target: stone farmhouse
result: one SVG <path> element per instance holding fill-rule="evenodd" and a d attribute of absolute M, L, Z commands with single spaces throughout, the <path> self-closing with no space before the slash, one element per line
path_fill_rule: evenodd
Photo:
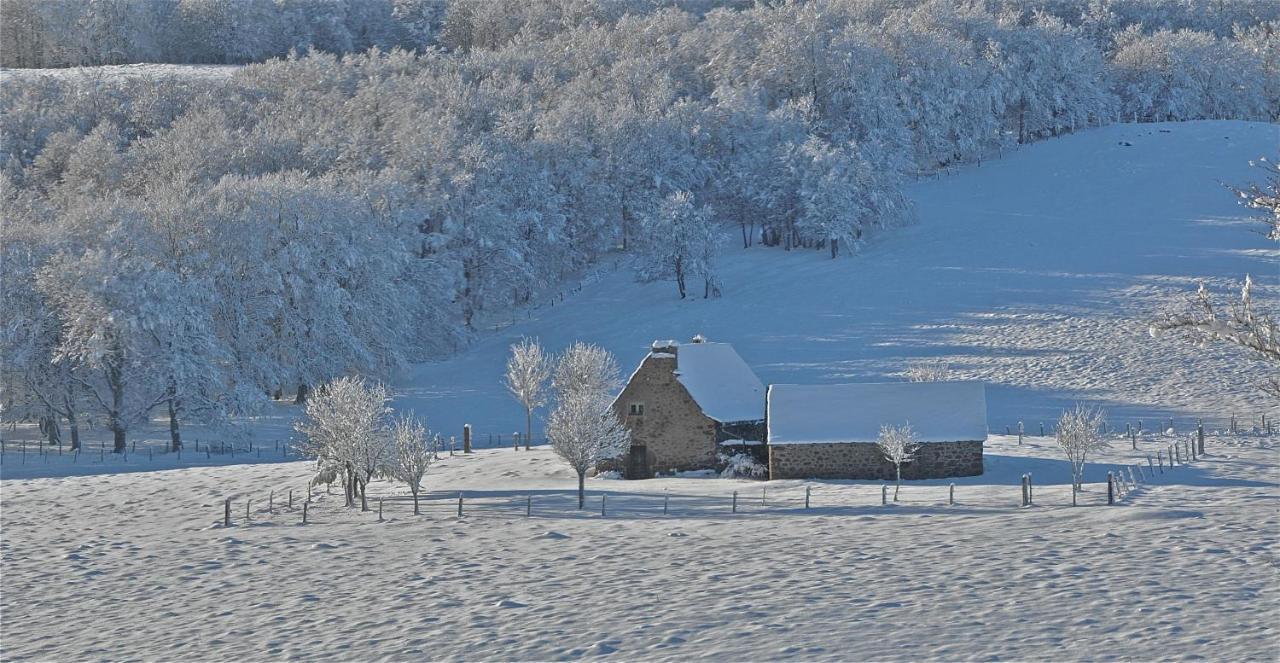
<path fill-rule="evenodd" d="M 651 350 L 631 376 L 613 404 L 615 413 L 631 432 L 631 451 L 620 469 L 626 478 L 651 478 L 657 472 L 693 470 L 715 467 L 720 443 L 732 440 L 763 441 L 765 432 L 765 386 L 728 343 L 708 343 L 699 336 L 692 344 L 681 345 L 674 341 L 655 341 Z"/>
<path fill-rule="evenodd" d="M 875 444 L 882 425 L 911 425 L 921 445 L 914 461 L 903 466 L 903 478 L 917 479 L 978 475 L 983 472 L 982 451 L 987 429 L 984 384 L 976 382 L 911 382 L 825 385 L 771 385 L 767 390 L 729 343 L 711 343 L 699 336 L 690 344 L 657 340 L 613 403 L 614 411 L 633 435 L 630 455 L 612 465 L 630 479 L 649 478 L 660 472 L 719 468 L 721 452 L 753 454 L 769 468 L 769 478 L 892 479 L 894 467 L 882 457 Z"/>

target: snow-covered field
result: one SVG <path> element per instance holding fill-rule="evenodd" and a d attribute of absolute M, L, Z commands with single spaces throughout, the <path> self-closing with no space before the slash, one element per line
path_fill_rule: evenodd
<path fill-rule="evenodd" d="M 282 405 L 253 427 L 264 458 L 188 456 L 182 468 L 172 456 L 109 460 L 5 454 L 0 469 L 0 659 L 565 659 L 609 654 L 622 659 L 1141 659 L 1273 660 L 1280 645 L 1280 490 L 1276 437 L 1211 435 L 1205 459 L 1157 474 L 1115 507 L 1105 507 L 1105 471 L 1145 460 L 1183 437 L 1145 434 L 1136 453 L 1119 439 L 1102 463 L 1090 465 L 1081 507 L 1070 508 L 1069 471 L 1043 438 L 992 437 L 984 476 L 956 480 L 956 505 L 947 507 L 948 481 L 908 482 L 900 505 L 880 507 L 881 484 L 862 482 L 758 482 L 682 477 L 636 482 L 590 480 L 587 512 L 573 510 L 573 476 L 546 450 L 491 449 L 445 459 L 427 475 L 431 498 L 422 516 L 414 517 L 400 487 L 376 482 L 370 494 L 386 498 L 384 518 L 342 508 L 340 494 L 318 496 L 303 527 L 300 508 L 311 466 L 272 455 L 296 409 Z M 1145 324 L 1169 291 L 1189 290 L 1200 275 L 1224 288 L 1248 271 L 1273 301 L 1280 281 L 1277 251 L 1252 233 L 1222 183 L 1249 179 L 1248 159 L 1278 151 L 1280 127 L 1238 122 L 1111 126 L 1032 145 L 994 162 L 913 186 L 920 223 L 879 236 L 856 258 L 831 261 L 820 252 L 725 248 L 722 299 L 678 301 L 670 284 L 635 284 L 625 270 L 606 275 L 555 306 L 516 313 L 517 321 L 452 359 L 423 365 L 397 383 L 398 408 L 413 408 L 447 436 L 471 421 L 481 434 L 519 430 L 523 414 L 499 384 L 508 343 L 527 334 L 557 350 L 576 338 L 601 343 L 629 369 L 654 339 L 702 334 L 734 345 L 765 383 L 827 383 L 896 378 L 913 358 L 943 358 L 957 377 L 987 380 L 988 424 L 995 432 L 1024 418 L 1031 432 L 1077 398 L 1104 404 L 1114 426 L 1173 417 L 1182 435 L 1196 416 L 1221 429 L 1232 411 L 1251 426 L 1270 405 L 1249 384 L 1259 367 L 1226 350 L 1150 339 Z M 1035 507 L 1019 508 L 1018 477 L 1029 471 L 1036 481 Z M 234 528 L 221 527 L 223 498 L 233 499 Z M 266 513 L 270 490 L 280 508 L 294 490 L 295 508 Z M 464 491 L 464 518 L 456 517 L 456 491 Z M 245 524 L 245 499 L 253 499 L 254 521 Z"/>
<path fill-rule="evenodd" d="M 1210 437 L 1205 457 L 1188 466 L 1164 470 L 1117 505 L 1107 508 L 1100 478 L 1107 469 L 1165 448 L 1171 439 L 1147 436 L 1136 454 L 1118 440 L 1106 464 L 1092 465 L 1082 507 L 1069 507 L 1068 471 L 1041 439 L 994 438 L 989 446 L 987 475 L 956 481 L 956 505 L 947 507 L 947 482 L 911 482 L 898 505 L 881 507 L 879 483 L 813 483 L 811 510 L 803 510 L 804 481 L 758 482 L 670 477 L 640 482 L 590 480 L 587 512 L 573 511 L 573 475 L 547 451 L 488 450 L 445 459 L 430 473 L 431 500 L 423 515 L 414 517 L 400 487 L 375 482 L 371 495 L 399 495 L 378 515 L 343 509 L 340 494 L 318 496 L 303 527 L 299 507 L 310 467 L 300 462 L 59 478 L 4 480 L 2 654 L 6 660 L 141 659 L 207 660 L 336 659 L 562 660 L 611 654 L 618 659 L 989 660 L 1169 659 L 1274 660 L 1280 601 L 1276 532 L 1280 528 L 1274 438 Z M 1036 478 L 1035 507 L 1019 508 L 1018 475 L 1029 470 Z M 233 497 L 233 528 L 220 527 L 223 498 Z M 245 497 L 255 498 L 252 524 L 244 523 Z M 456 492 L 465 491 L 465 516 L 456 518 Z M 275 489 L 277 514 L 267 514 L 266 492 Z M 293 510 L 281 507 L 290 488 L 297 493 Z M 731 513 L 733 490 L 739 491 L 738 513 Z M 598 512 L 607 492 L 607 516 Z"/>
<path fill-rule="evenodd" d="M 1198 416 L 1223 426 L 1233 411 L 1254 418 L 1269 404 L 1252 386 L 1264 368 L 1221 346 L 1196 349 L 1172 340 L 1154 342 L 1146 327 L 1172 292 L 1193 291 L 1198 277 L 1233 297 L 1245 273 L 1252 273 L 1272 300 L 1280 293 L 1280 252 L 1256 233 L 1223 183 L 1242 183 L 1258 177 L 1247 161 L 1280 152 L 1280 126 L 1259 123 L 1198 122 L 1175 124 L 1113 125 L 1028 146 L 1003 158 L 912 186 L 920 222 L 881 235 L 858 256 L 831 261 L 822 251 L 744 250 L 730 238 L 722 255 L 723 298 L 678 301 L 672 283 L 637 284 L 624 269 L 586 287 L 562 304 L 533 311 L 531 318 L 484 337 L 470 350 L 447 361 L 424 364 L 402 384 L 401 406 L 415 409 L 450 434 L 469 421 L 480 432 L 520 431 L 523 413 L 499 385 L 508 345 L 522 335 L 535 336 L 555 351 L 580 338 L 614 351 L 626 371 L 640 361 L 653 339 L 688 339 L 697 333 L 732 344 L 765 383 L 829 383 L 899 379 L 910 361 L 927 357 L 947 361 L 955 378 L 986 380 L 990 424 L 995 431 L 1018 421 L 1049 421 L 1077 398 L 1103 404 L 1116 422 L 1173 417 L 1185 425 Z"/>

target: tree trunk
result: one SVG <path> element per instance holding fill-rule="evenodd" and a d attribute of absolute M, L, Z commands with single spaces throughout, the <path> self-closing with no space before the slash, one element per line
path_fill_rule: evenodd
<path fill-rule="evenodd" d="M 831 258 L 834 259 L 838 256 L 838 239 L 834 238 L 830 240 L 830 244 Z"/>
<path fill-rule="evenodd" d="M 894 501 L 897 502 L 901 483 L 901 474 L 900 465 L 897 465 L 895 469 L 896 469 L 896 482 L 894 496 Z"/>
<path fill-rule="evenodd" d="M 675 276 L 679 294 L 681 299 L 686 298 L 686 292 L 683 266 L 683 262 L 681 258 L 677 256 L 675 263 Z"/>
<path fill-rule="evenodd" d="M 525 447 L 526 451 L 530 450 L 531 432 L 531 408 L 526 406 L 526 424 Z"/>
<path fill-rule="evenodd" d="M 171 452 L 178 452 L 182 447 L 177 410 L 173 397 L 168 400 L 168 407 L 169 425 L 171 440 Z"/>
<path fill-rule="evenodd" d="M 419 506 L 419 491 L 415 488 L 412 492 L 414 507 L 414 515 L 420 515 Z"/>
<path fill-rule="evenodd" d="M 579 510 L 584 509 L 585 495 L 585 471 L 578 471 L 578 506 Z"/>
<path fill-rule="evenodd" d="M 305 383 L 299 383 L 297 389 L 295 400 L 295 404 L 301 404 L 305 403 L 307 398 L 308 388 Z"/>
<path fill-rule="evenodd" d="M 71 451 L 79 450 L 81 446 L 77 417 L 73 409 L 69 409 L 67 417 L 71 438 Z"/>
<path fill-rule="evenodd" d="M 108 415 L 109 427 L 112 431 L 114 444 L 113 453 L 124 453 L 126 445 L 126 430 L 125 425 L 121 418 L 124 406 L 124 387 L 123 377 L 119 369 L 108 369 L 107 374 L 108 387 L 111 392 L 112 400 L 112 408 Z"/>
<path fill-rule="evenodd" d="M 366 483 L 362 480 L 359 485 L 360 491 L 361 504 L 361 508 L 362 512 L 366 512 L 369 510 L 368 507 L 366 489 Z"/>

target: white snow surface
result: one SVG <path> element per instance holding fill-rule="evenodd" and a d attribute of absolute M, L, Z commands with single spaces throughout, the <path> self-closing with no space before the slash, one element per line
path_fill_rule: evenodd
<path fill-rule="evenodd" d="M 765 386 L 729 343 L 700 342 L 682 345 L 677 352 L 677 378 L 705 414 L 716 421 L 725 422 L 758 421 L 764 419 L 765 401 Z"/>
<path fill-rule="evenodd" d="M 638 661 L 738 660 L 879 661 L 1166 659 L 1232 661 L 1274 661 L 1280 616 L 1276 531 L 1280 529 L 1275 438 L 1221 436 L 1207 439 L 1208 457 L 1155 475 L 1115 507 L 1105 506 L 1105 471 L 1141 462 L 1176 439 L 1143 435 L 1136 452 L 1122 439 L 1088 466 L 1080 507 L 1070 507 L 1069 470 L 1048 439 L 995 436 L 987 443 L 986 475 L 955 480 L 956 505 L 947 507 L 948 480 L 905 483 L 899 503 L 881 507 L 879 482 L 760 481 L 681 477 L 639 481 L 588 480 L 587 510 L 575 510 L 576 476 L 548 450 L 485 449 L 469 456 L 446 456 L 428 473 L 424 514 L 414 517 L 403 486 L 375 480 L 369 497 L 386 499 L 383 516 L 342 508 L 341 489 L 319 490 L 303 527 L 300 509 L 312 464 L 292 462 L 38 478 L 48 466 L 28 457 L 28 476 L 12 451 L 4 457 L 0 525 L 2 660 L 344 660 L 567 660 L 599 656 Z M 1036 506 L 1019 509 L 1019 475 L 1034 474 Z M 232 498 L 233 528 L 221 527 L 223 499 Z M 456 517 L 457 491 L 465 492 L 465 516 Z M 252 498 L 252 522 L 245 523 L 245 500 Z"/>
<path fill-rule="evenodd" d="M 1276 301 L 1280 290 L 1280 251 L 1261 236 L 1223 183 L 1254 182 L 1259 176 L 1248 160 L 1278 153 L 1280 126 L 1262 123 L 1207 121 L 1107 126 L 1028 145 L 991 160 L 909 186 L 919 216 L 916 224 L 878 234 L 856 255 L 831 261 L 826 252 L 742 246 L 736 230 L 727 234 L 720 263 L 723 298 L 679 300 L 671 283 L 637 283 L 624 263 L 558 304 L 517 314 L 515 325 L 483 333 L 469 349 L 452 358 L 420 365 L 398 381 L 396 406 L 414 410 L 451 435 L 469 421 L 478 434 L 523 430 L 524 412 L 500 384 L 509 346 L 524 336 L 538 339 L 553 352 L 581 339 L 603 346 L 625 364 L 639 362 L 655 339 L 690 339 L 696 332 L 731 345 L 764 383 L 829 384 L 899 380 L 912 362 L 932 359 L 949 365 L 949 379 L 985 381 L 991 430 L 1051 420 L 1079 400 L 1102 405 L 1116 422 L 1174 418 L 1184 426 L 1200 417 L 1221 428 L 1234 413 L 1257 413 L 1275 406 L 1253 386 L 1266 366 L 1223 344 L 1198 348 L 1171 338 L 1153 340 L 1145 330 L 1170 298 L 1194 291 L 1200 278 L 1225 299 L 1236 296 L 1244 273 L 1255 276 L 1259 300 Z M 536 431 L 546 410 L 534 414 Z"/>
<path fill-rule="evenodd" d="M 918 442 L 981 441 L 987 438 L 985 387 L 981 382 L 898 382 L 827 385 L 770 385 L 768 395 L 768 441 L 773 445 L 845 442 L 876 442 L 883 425 L 899 426 L 910 423 Z"/>

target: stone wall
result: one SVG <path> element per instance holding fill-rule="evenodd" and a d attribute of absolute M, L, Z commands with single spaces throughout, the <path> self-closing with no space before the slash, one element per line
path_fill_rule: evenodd
<path fill-rule="evenodd" d="M 893 464 L 886 460 L 874 443 L 830 443 L 826 444 L 811 444 L 769 445 L 769 466 L 771 479 L 841 479 L 892 480 L 895 476 Z M 903 479 L 922 479 L 980 475 L 983 471 L 982 442 L 953 442 L 927 443 L 921 445 L 913 462 L 902 465 Z"/>
<path fill-rule="evenodd" d="M 615 412 L 632 434 L 632 445 L 642 445 L 647 449 L 650 471 L 657 472 L 692 470 L 714 467 L 717 461 L 717 423 L 705 415 L 674 374 L 677 362 L 673 354 L 648 355 L 614 403 Z M 631 403 L 644 403 L 644 415 L 630 416 Z"/>

